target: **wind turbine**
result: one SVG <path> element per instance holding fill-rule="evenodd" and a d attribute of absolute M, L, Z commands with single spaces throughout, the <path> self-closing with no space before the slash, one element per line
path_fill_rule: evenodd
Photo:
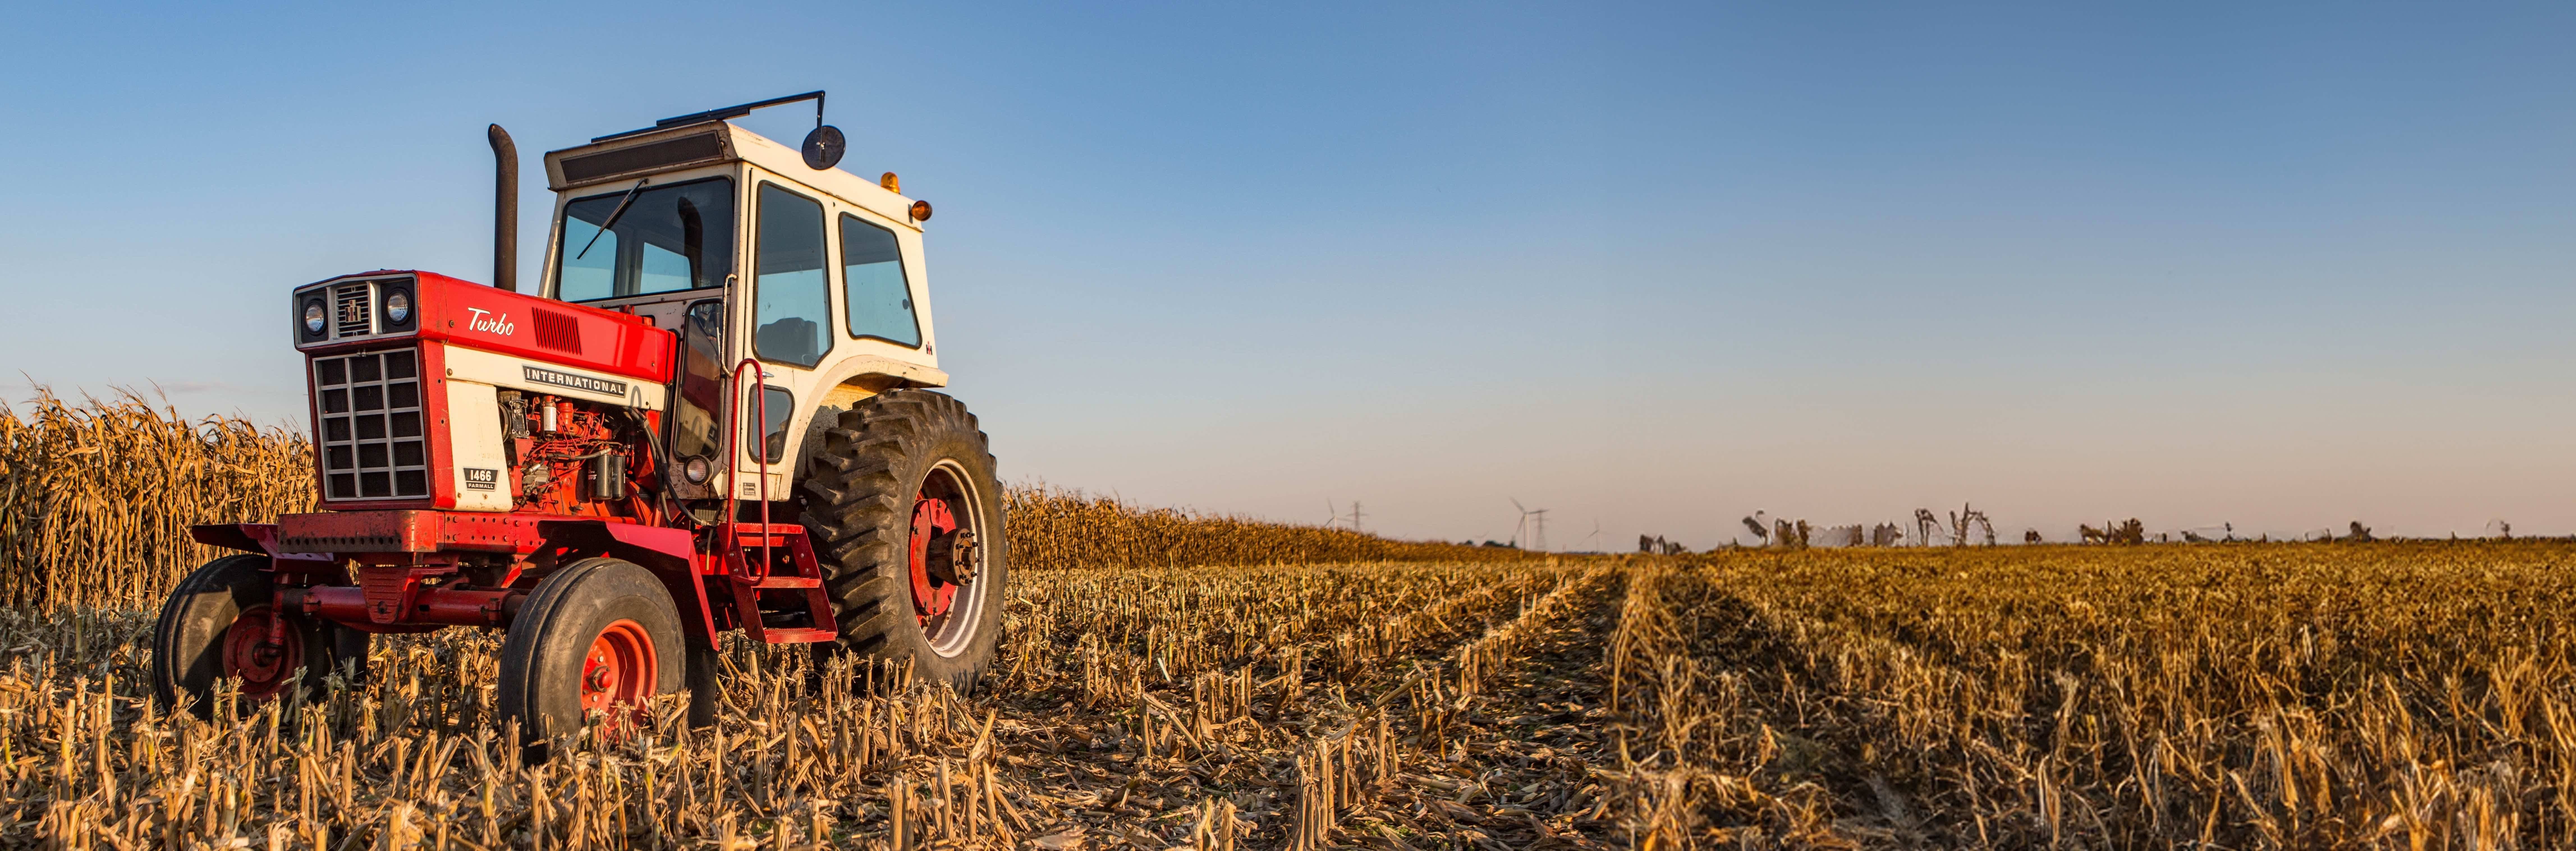
<path fill-rule="evenodd" d="M 1515 499 L 1511 498 L 1512 502 L 1521 513 L 1521 522 L 1515 533 L 1515 543 L 1520 543 L 1522 532 L 1531 532 L 1530 548 L 1539 551 L 1547 551 L 1545 532 L 1545 515 L 1548 509 L 1528 509 Z"/>
<path fill-rule="evenodd" d="M 1592 522 L 1593 529 L 1585 539 L 1584 545 L 1587 550 L 1598 551 L 1595 547 L 1596 543 L 1601 539 L 1603 532 L 1596 517 Z"/>

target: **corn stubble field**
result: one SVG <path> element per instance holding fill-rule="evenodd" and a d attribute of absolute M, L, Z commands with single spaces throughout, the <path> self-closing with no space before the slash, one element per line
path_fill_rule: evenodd
<path fill-rule="evenodd" d="M 145 511 L 189 512 L 176 496 L 156 504 L 140 477 L 198 475 L 129 462 L 133 477 L 85 485 L 125 500 L 81 508 L 91 556 L 31 560 L 20 538 L 0 568 L 21 602 L 0 615 L 0 844 L 86 848 L 722 848 L 1589 848 L 1622 847 L 2540 848 L 2576 846 L 2576 709 L 2565 646 L 2576 546 L 2558 542 L 2318 544 L 1735 551 L 1691 558 L 1517 558 L 1132 507 L 1037 489 L 1014 496 L 1013 519 L 1050 536 L 1014 577 L 1004 651 L 979 691 L 964 696 L 911 681 L 902 671 L 737 643 L 717 727 L 689 730 L 668 702 L 642 736 L 581 742 L 542 764 L 522 764 L 510 730 L 491 723 L 497 634 L 465 630 L 378 640 L 370 665 L 309 703 L 219 707 L 216 724 L 156 711 L 145 697 L 147 602 L 168 584 L 153 559 L 185 556 Z M 0 434 L 12 531 L 62 522 L 63 509 L 14 496 L 48 487 L 27 461 L 124 452 L 26 425 Z M 222 510 L 292 497 L 244 477 Z M 203 423 L 177 429 L 155 452 L 208 444 Z M 230 451 L 294 460 L 254 430 Z"/>

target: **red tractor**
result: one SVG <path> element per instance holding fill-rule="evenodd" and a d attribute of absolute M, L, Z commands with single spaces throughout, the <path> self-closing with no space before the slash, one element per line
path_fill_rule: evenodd
<path fill-rule="evenodd" d="M 291 334 L 306 363 L 319 512 L 192 528 L 196 541 L 241 551 L 198 567 L 168 597 L 155 628 L 154 681 L 160 701 L 209 715 L 218 683 L 230 677 L 251 701 L 317 688 L 345 659 L 363 663 L 371 635 L 470 627 L 504 630 L 497 700 L 531 743 L 574 732 L 592 712 L 623 721 L 653 694 L 715 691 L 714 650 L 735 629 L 758 641 L 910 661 L 916 674 L 971 687 L 1000 641 L 1008 556 L 1002 490 L 978 421 L 941 388 L 920 243 L 930 205 L 903 197 L 892 172 L 873 182 L 838 169 L 843 137 L 821 121 L 822 92 L 680 116 L 544 156 L 555 211 L 542 282 L 528 295 L 515 286 L 517 153 L 505 131 L 489 128 L 499 166 L 493 286 L 417 271 L 373 271 L 296 287 L 290 300 Z M 814 100 L 818 126 L 799 151 L 730 124 L 753 108 Z"/>

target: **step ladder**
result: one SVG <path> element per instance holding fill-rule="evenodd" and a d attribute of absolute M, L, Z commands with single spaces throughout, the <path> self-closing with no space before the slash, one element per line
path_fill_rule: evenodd
<path fill-rule="evenodd" d="M 716 526 L 715 533 L 739 625 L 753 638 L 768 644 L 819 643 L 838 638 L 838 626 L 823 586 L 819 563 L 801 524 L 768 523 L 771 498 L 768 489 L 771 460 L 763 450 L 757 468 L 758 523 L 739 522 L 735 498 L 742 488 L 728 478 L 722 517 L 730 521 Z M 742 389 L 769 377 L 754 358 L 744 358 L 732 369 L 726 429 L 731 443 L 726 458 L 742 458 Z M 754 422 L 767 423 L 765 392 L 750 398 Z M 775 611 L 764 612 L 763 602 L 776 604 Z M 743 381 L 747 372 L 755 381 Z M 770 623 L 774 615 L 781 623 Z"/>
<path fill-rule="evenodd" d="M 716 532 L 735 609 L 742 626 L 751 637 L 768 644 L 818 643 L 837 639 L 838 631 L 817 559 L 802 525 L 777 523 L 732 523 L 719 525 Z M 793 624 L 801 618 L 805 625 Z"/>

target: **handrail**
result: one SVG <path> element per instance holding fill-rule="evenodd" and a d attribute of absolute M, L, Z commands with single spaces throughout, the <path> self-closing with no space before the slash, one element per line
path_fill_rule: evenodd
<path fill-rule="evenodd" d="M 736 525 L 737 484 L 742 434 L 739 414 L 743 405 L 741 394 L 744 386 L 740 381 L 744 368 L 752 368 L 755 377 L 753 406 L 759 422 L 766 427 L 766 387 L 760 380 L 766 375 L 759 370 L 756 358 L 745 358 L 734 368 L 731 378 L 735 397 L 727 412 L 730 447 L 727 454 L 726 498 L 723 519 L 728 526 Z M 759 445 L 758 486 L 762 532 L 762 557 L 750 579 L 757 581 L 767 578 L 771 559 L 769 496 L 766 488 L 770 462 L 765 432 Z M 740 546 L 738 537 L 728 546 Z"/>

